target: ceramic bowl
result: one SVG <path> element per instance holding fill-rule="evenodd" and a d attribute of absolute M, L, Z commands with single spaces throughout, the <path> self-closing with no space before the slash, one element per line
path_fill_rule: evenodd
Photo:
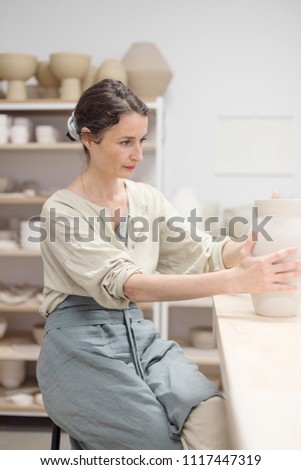
<path fill-rule="evenodd" d="M 12 403 L 17 406 L 24 407 L 30 406 L 33 402 L 34 399 L 32 395 L 25 393 L 20 393 L 9 396 L 7 399 Z"/>
<path fill-rule="evenodd" d="M 84 91 L 94 84 L 96 83 L 97 79 L 96 80 L 97 67 L 92 64 L 91 64 L 88 69 L 87 73 L 84 78 L 82 82 L 82 91 Z"/>
<path fill-rule="evenodd" d="M 48 125 L 39 125 L 35 127 L 35 134 L 36 140 L 38 143 L 45 144 L 51 144 L 57 142 L 58 138 L 58 132 L 56 128 L 52 126 Z"/>
<path fill-rule="evenodd" d="M 44 329 L 44 324 L 34 324 L 32 330 L 32 334 L 34 339 L 37 344 L 41 345 L 43 342 L 45 332 Z"/>
<path fill-rule="evenodd" d="M 27 99 L 27 95 L 25 83 L 29 78 L 35 74 L 37 63 L 37 59 L 34 55 L 23 53 L 3 53 L 0 55 L 0 59 L 2 66 L 2 75 L 3 79 L 8 81 L 7 99 L 14 100 L 23 100 Z"/>
<path fill-rule="evenodd" d="M 201 349 L 208 349 L 215 348 L 216 346 L 216 341 L 213 334 L 212 329 L 211 327 L 199 326 L 195 327 L 192 327 L 189 332 L 189 339 L 192 346 Z"/>
<path fill-rule="evenodd" d="M 5 388 L 10 389 L 14 389 L 20 387 L 24 381 L 26 376 L 26 366 L 25 361 L 21 360 L 2 360 L 2 384 Z"/>
<path fill-rule="evenodd" d="M 0 193 L 7 192 L 8 192 L 12 191 L 15 185 L 15 183 L 11 178 L 5 177 L 0 177 Z"/>
<path fill-rule="evenodd" d="M 0 250 L 14 250 L 19 248 L 19 246 L 17 242 L 13 240 L 0 240 Z"/>
<path fill-rule="evenodd" d="M 107 78 L 118 80 L 127 85 L 128 81 L 127 72 L 124 65 L 119 61 L 114 59 L 107 59 L 101 64 L 96 73 L 96 80 L 97 82 Z"/>
<path fill-rule="evenodd" d="M 53 73 L 61 82 L 60 95 L 61 98 L 68 101 L 73 100 L 78 100 L 81 94 L 81 83 L 87 74 L 90 65 L 91 59 L 90 55 L 84 53 L 74 52 L 58 52 L 50 55 L 50 68 Z"/>
<path fill-rule="evenodd" d="M 42 395 L 41 393 L 38 393 L 34 395 L 34 400 L 36 404 L 42 407 L 44 406 Z"/>
<path fill-rule="evenodd" d="M 14 240 L 15 236 L 15 235 L 14 231 L 10 230 L 0 230 L 0 241 L 3 240 Z"/>
<path fill-rule="evenodd" d="M 23 81 L 28 79 L 35 74 L 36 69 L 37 65 L 37 59 L 34 55 L 23 53 L 1 53 L 2 74 L 2 78 L 9 81 L 12 80 L 21 80 Z"/>
<path fill-rule="evenodd" d="M 42 94 L 43 98 L 59 98 L 59 92 L 60 80 L 55 76 L 50 67 L 50 61 L 39 61 L 37 65 L 37 69 L 35 75 L 39 83 L 43 88 Z"/>

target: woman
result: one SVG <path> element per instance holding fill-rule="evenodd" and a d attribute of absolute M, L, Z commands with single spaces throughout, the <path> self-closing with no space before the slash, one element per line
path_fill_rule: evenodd
<path fill-rule="evenodd" d="M 224 403 L 216 387 L 202 375 L 193 363 L 185 359 L 179 346 L 175 342 L 162 340 L 151 322 L 143 319 L 143 314 L 135 303 L 189 299 L 226 293 L 292 290 L 294 286 L 285 282 L 298 275 L 299 262 L 283 262 L 284 257 L 296 251 L 292 247 L 264 257 L 253 258 L 251 252 L 253 244 L 249 241 L 242 246 L 229 240 L 214 244 L 205 233 L 201 242 L 194 240 L 184 222 L 175 228 L 173 221 L 177 214 L 167 200 L 154 187 L 130 181 L 137 164 L 143 161 L 142 146 L 147 134 L 148 108 L 119 81 L 103 80 L 84 92 L 68 122 L 69 138 L 82 142 L 88 158 L 87 168 L 65 189 L 57 191 L 43 206 L 42 217 L 48 235 L 42 246 L 44 266 L 45 299 L 40 312 L 47 318 L 45 338 L 38 363 L 37 374 L 47 412 L 52 419 L 70 435 L 74 447 L 86 449 L 219 449 L 228 447 Z"/>

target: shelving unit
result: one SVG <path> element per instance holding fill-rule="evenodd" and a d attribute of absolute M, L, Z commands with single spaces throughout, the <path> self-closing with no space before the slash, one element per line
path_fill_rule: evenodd
<path fill-rule="evenodd" d="M 72 102 L 63 102 L 59 100 L 46 100 L 41 99 L 22 102 L 11 102 L 4 100 L 0 100 L 0 112 L 16 117 L 22 116 L 31 118 L 34 127 L 39 124 L 49 124 L 58 128 L 61 135 L 58 143 L 47 145 L 32 142 L 20 145 L 8 143 L 0 145 L 0 175 L 22 180 L 34 180 L 38 182 L 41 190 L 36 196 L 29 196 L 22 193 L 0 193 L 1 218 L 7 219 L 14 217 L 25 220 L 40 213 L 41 207 L 53 191 L 64 186 L 82 171 L 84 155 L 81 144 L 76 142 L 71 143 L 64 137 L 66 121 L 76 104 Z M 155 185 L 161 191 L 163 184 L 163 123 L 164 111 L 162 97 L 151 100 L 144 100 L 150 109 L 149 128 L 149 140 L 144 143 L 145 166 L 145 175 L 143 167 L 137 177 L 139 179 Z M 4 268 L 0 274 L 0 283 L 6 284 L 5 273 L 10 277 L 8 284 L 14 280 L 16 275 L 17 283 L 26 281 L 29 285 L 32 277 L 34 285 L 38 279 L 42 286 L 42 266 L 40 250 L 28 250 L 20 248 L 7 250 L 0 249 L 0 261 Z M 31 324 L 20 335 L 14 331 L 8 331 L 0 343 L 0 360 L 23 360 L 34 364 L 39 356 L 40 346 L 34 343 L 30 330 Z M 39 312 L 40 303 L 35 298 L 19 304 L 11 305 L 0 303 L 0 314 L 8 319 L 13 318 L 28 319 L 32 321 L 33 316 L 40 321 Z M 36 404 L 26 407 L 16 406 L 6 400 L 5 396 L 9 391 L 0 386 L 0 415 L 37 416 L 46 416 L 45 410 Z M 139 305 L 145 312 L 147 317 L 151 317 L 158 328 L 160 327 L 160 305 L 156 303 L 144 303 Z M 32 382 L 27 381 L 19 390 L 24 390 Z"/>
<path fill-rule="evenodd" d="M 202 372 L 211 380 L 215 382 L 217 387 L 221 389 L 220 363 L 219 354 L 217 348 L 203 349 L 193 347 L 189 342 L 189 338 L 184 335 L 174 337 L 170 332 L 173 319 L 174 312 L 178 310 L 181 312 L 181 324 L 184 326 L 187 322 L 187 314 L 195 313 L 196 323 L 195 321 L 194 326 L 203 325 L 203 320 L 202 315 L 205 311 L 210 313 L 210 317 L 212 321 L 213 305 L 213 301 L 212 297 L 207 297 L 198 299 L 179 301 L 165 302 L 161 304 L 160 319 L 160 326 L 161 336 L 166 339 L 173 339 L 181 346 L 186 357 L 196 363 L 201 372 Z"/>

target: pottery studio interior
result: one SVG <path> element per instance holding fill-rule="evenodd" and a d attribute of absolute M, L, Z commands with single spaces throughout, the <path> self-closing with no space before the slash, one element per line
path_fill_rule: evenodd
<path fill-rule="evenodd" d="M 301 449 L 301 382 L 300 378 L 301 292 L 300 262 L 301 254 L 301 161 L 300 157 L 301 95 L 301 4 L 299 0 L 93 0 L 82 3 L 78 0 L 1 0 L 0 31 L 0 450 L 224 449 L 277 450 Z M 203 443 L 198 417 L 184 440 L 192 418 L 214 399 L 222 403 L 222 412 L 210 411 L 204 426 L 218 425 L 217 436 Z M 198 438 L 191 445 L 189 432 Z M 96 323 L 102 332 L 94 337 Z M 98 227 L 90 222 L 97 215 Z"/>

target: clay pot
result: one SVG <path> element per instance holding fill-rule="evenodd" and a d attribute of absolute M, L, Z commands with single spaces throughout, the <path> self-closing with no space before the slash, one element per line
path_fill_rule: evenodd
<path fill-rule="evenodd" d="M 7 320 L 3 317 L 1 315 L 0 320 L 0 339 L 2 339 L 6 332 L 7 328 Z"/>
<path fill-rule="evenodd" d="M 39 61 L 37 65 L 37 69 L 35 75 L 39 83 L 42 87 L 42 98 L 59 98 L 59 90 L 60 82 L 58 78 L 54 75 L 50 67 L 50 61 Z"/>
<path fill-rule="evenodd" d="M 18 100 L 22 101 L 27 99 L 27 94 L 25 82 L 32 76 L 35 74 L 37 65 L 37 59 L 34 55 L 22 53 L 2 53 L 0 56 L 0 61 L 2 65 L 2 78 L 8 81 L 7 99 L 12 100 Z"/>
<path fill-rule="evenodd" d="M 95 84 L 97 80 L 96 79 L 97 67 L 91 64 L 88 69 L 87 73 L 82 82 L 82 91 L 84 91 L 94 84 Z"/>
<path fill-rule="evenodd" d="M 129 87 L 135 94 L 142 98 L 153 98 L 164 94 L 172 77 L 172 73 L 167 63 L 158 49 L 154 44 L 146 42 L 142 42 L 133 44 L 123 59 L 122 62 L 126 69 L 128 75 Z"/>
<path fill-rule="evenodd" d="M 19 360 L 3 360 L 2 363 L 2 384 L 5 388 L 10 389 L 18 388 L 24 382 L 26 375 L 26 370 L 25 361 Z"/>
<path fill-rule="evenodd" d="M 42 345 L 44 338 L 45 331 L 44 326 L 44 324 L 39 324 L 41 323 L 33 325 L 32 332 L 33 337 L 36 343 L 40 345 Z"/>
<path fill-rule="evenodd" d="M 262 224 L 266 234 L 258 233 L 258 239 L 253 250 L 253 256 L 260 256 L 291 246 L 299 247 L 296 255 L 290 256 L 290 259 L 301 258 L 301 199 L 271 199 L 269 200 L 259 200 L 255 201 L 255 205 L 258 209 L 258 219 L 255 224 Z M 298 290 L 285 292 L 272 292 L 252 294 L 252 299 L 255 312 L 261 315 L 271 317 L 288 317 L 297 315 L 301 305 L 301 278 L 298 277 L 289 282 L 298 285 Z M 272 217 L 266 223 L 262 223 L 265 217 Z M 254 216 L 253 218 L 253 229 L 254 227 Z"/>
<path fill-rule="evenodd" d="M 114 59 L 106 59 L 100 66 L 97 71 L 96 76 L 96 82 L 100 81 L 106 78 L 110 78 L 113 79 L 118 80 L 127 85 L 128 81 L 127 72 L 124 65 L 119 61 Z"/>
<path fill-rule="evenodd" d="M 2 88 L 2 83 L 1 83 L 3 79 L 2 69 L 2 65 L 1 54 L 0 55 L 0 99 L 1 99 L 5 98 L 5 94 Z"/>
<path fill-rule="evenodd" d="M 50 55 L 50 66 L 52 73 L 61 81 L 60 95 L 61 99 L 68 101 L 77 101 L 81 94 L 81 83 L 88 71 L 91 59 L 90 55 L 84 53 L 74 52 L 60 52 L 58 53 L 54 53 Z"/>

